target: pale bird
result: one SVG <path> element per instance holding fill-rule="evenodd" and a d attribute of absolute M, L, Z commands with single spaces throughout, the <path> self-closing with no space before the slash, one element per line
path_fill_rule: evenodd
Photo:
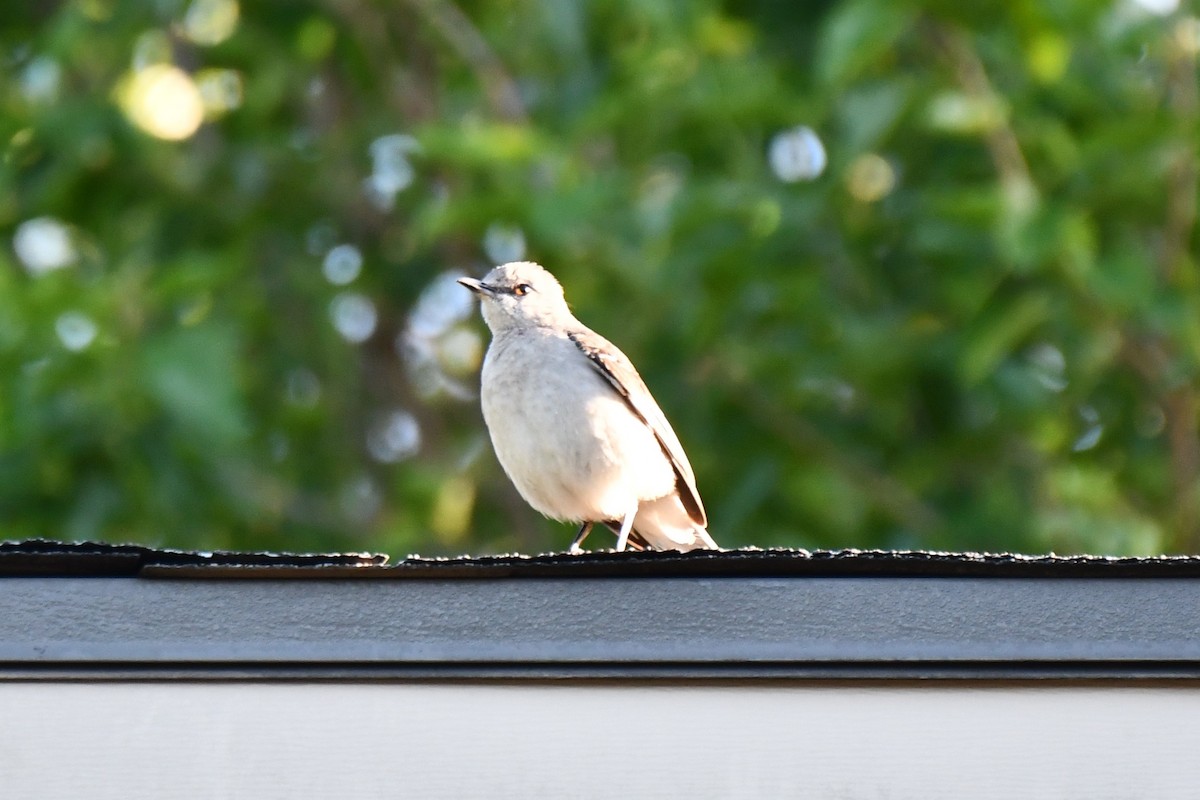
<path fill-rule="evenodd" d="M 618 348 L 574 318 L 556 277 L 534 262 L 514 262 L 495 267 L 481 280 L 463 278 L 458 281 L 481 297 L 482 314 L 493 335 L 481 374 L 481 408 L 498 460 L 525 501 L 547 517 L 582 524 L 570 550 L 576 553 L 594 523 L 602 523 L 617 532 L 617 551 L 629 544 L 660 550 L 718 549 L 706 530 L 707 520 L 692 470 L 680 442 L 634 366 Z"/>

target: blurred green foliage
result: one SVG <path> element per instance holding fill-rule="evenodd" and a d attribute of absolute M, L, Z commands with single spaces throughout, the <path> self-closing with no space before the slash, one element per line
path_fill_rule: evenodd
<path fill-rule="evenodd" d="M 454 274 L 481 274 L 496 261 L 528 256 L 558 273 L 580 318 L 619 344 L 639 366 L 689 450 L 717 541 L 727 546 L 884 547 L 1126 553 L 1196 550 L 1200 543 L 1200 286 L 1197 281 L 1198 18 L 1169 0 L 979 3 L 602 0 L 394 1 L 79 0 L 4 4 L 0 28 L 0 536 L 134 541 L 185 547 L 450 553 L 563 548 L 573 532 L 541 519 L 518 499 L 492 456 L 474 394 L 485 332 Z"/>

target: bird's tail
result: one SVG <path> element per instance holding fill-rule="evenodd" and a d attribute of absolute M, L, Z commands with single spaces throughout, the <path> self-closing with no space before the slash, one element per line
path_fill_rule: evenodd
<path fill-rule="evenodd" d="M 642 502 L 633 523 L 633 530 L 651 549 L 688 551 L 696 549 L 720 549 L 704 527 L 697 525 L 690 517 L 677 495 L 673 494 L 653 501 Z"/>

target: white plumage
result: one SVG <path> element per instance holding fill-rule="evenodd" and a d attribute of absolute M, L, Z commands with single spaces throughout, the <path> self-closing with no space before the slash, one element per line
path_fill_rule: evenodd
<path fill-rule="evenodd" d="M 482 281 L 463 279 L 459 282 L 481 295 L 483 315 L 493 334 L 481 375 L 481 406 L 498 460 L 524 499 L 545 516 L 584 524 L 573 548 L 584 538 L 591 523 L 603 523 L 619 530 L 618 549 L 623 549 L 627 537 L 652 549 L 717 548 L 705 529 L 706 519 L 689 463 L 673 431 L 631 363 L 618 349 L 572 316 L 556 278 L 537 264 L 518 262 L 495 267 Z"/>

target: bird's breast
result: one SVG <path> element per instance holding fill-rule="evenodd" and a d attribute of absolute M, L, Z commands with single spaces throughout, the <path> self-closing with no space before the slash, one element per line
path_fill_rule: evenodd
<path fill-rule="evenodd" d="M 481 378 L 481 407 L 499 461 L 524 498 L 540 512 L 563 520 L 618 518 L 643 496 L 659 496 L 673 490 L 674 473 L 652 432 L 566 336 L 524 331 L 495 337 L 488 350 Z"/>

